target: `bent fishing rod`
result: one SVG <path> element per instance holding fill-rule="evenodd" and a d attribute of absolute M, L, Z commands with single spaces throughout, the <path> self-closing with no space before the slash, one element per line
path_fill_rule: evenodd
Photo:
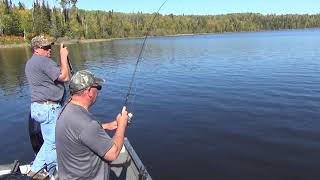
<path fill-rule="evenodd" d="M 128 91 L 126 95 L 124 105 L 122 106 L 127 106 L 128 101 L 131 94 L 133 84 L 136 74 L 138 65 L 141 60 L 144 49 L 145 49 L 146 41 L 148 37 L 151 30 L 151 28 L 156 18 L 159 14 L 159 12 L 164 5 L 167 1 L 168 0 L 165 0 L 159 8 L 156 13 L 153 17 L 153 18 L 150 24 L 147 29 L 147 31 L 146 33 L 142 44 L 140 50 L 135 66 L 131 80 L 129 84 Z M 129 113 L 129 114 L 129 120 L 128 122 L 130 125 L 133 114 Z"/>

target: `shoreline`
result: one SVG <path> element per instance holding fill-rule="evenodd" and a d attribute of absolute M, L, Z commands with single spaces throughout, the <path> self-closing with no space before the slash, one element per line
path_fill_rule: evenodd
<path fill-rule="evenodd" d="M 117 40 L 136 39 L 142 39 L 146 37 L 144 36 L 142 37 L 133 37 L 119 38 L 101 39 L 77 39 L 63 40 L 59 39 L 54 42 L 54 43 L 59 44 L 62 42 L 65 44 L 83 44 L 88 43 L 101 42 Z M 30 44 L 25 42 L 17 44 L 18 43 L 12 44 L 0 44 L 0 49 L 13 48 L 19 48 L 26 47 L 30 47 Z M 209 34 L 225 34 L 228 32 L 223 32 L 225 33 L 206 33 L 188 34 L 178 34 L 170 35 L 152 36 L 147 36 L 150 37 L 169 37 L 188 36 L 200 35 Z"/>
<path fill-rule="evenodd" d="M 1 44 L 0 47 L 1 49 L 10 48 L 18 48 L 25 47 L 29 46 L 28 43 L 24 42 L 25 43 L 21 43 L 17 44 L 18 43 L 11 44 Z"/>
<path fill-rule="evenodd" d="M 62 42 L 65 44 L 82 44 L 87 43 L 100 42 L 117 40 L 136 39 L 141 39 L 146 37 L 144 36 L 142 37 L 133 37 L 119 38 L 99 39 L 75 39 L 63 40 L 63 38 L 59 39 L 59 38 L 54 42 L 58 44 L 59 44 Z M 283 29 L 279 30 L 270 30 L 252 31 L 248 31 L 232 32 L 212 33 L 205 33 L 185 34 L 177 34 L 171 35 L 151 36 L 147 36 L 150 37 L 169 37 L 188 36 L 200 35 L 213 34 L 224 34 L 237 33 L 256 32 L 278 31 L 295 30 L 302 30 L 300 29 Z M 17 48 L 26 47 L 30 46 L 30 44 L 26 42 L 23 42 L 23 43 L 16 44 L 18 43 L 12 44 L 0 44 L 0 49 L 11 48 Z M 317 28 L 305 28 L 308 29 L 319 29 Z"/>
<path fill-rule="evenodd" d="M 55 44 L 59 44 L 63 42 L 65 44 L 81 44 L 88 43 L 99 42 L 110 41 L 117 40 L 134 39 L 140 39 L 145 37 L 128 37 L 126 38 L 119 38 L 101 39 L 75 39 L 63 40 L 59 39 L 54 42 Z M 21 43 L 5 44 L 0 44 L 0 49 L 11 48 L 17 48 L 26 47 L 30 47 L 30 44 L 26 42 Z M 151 37 L 153 36 L 148 36 Z"/>
<path fill-rule="evenodd" d="M 80 43 L 80 44 L 84 43 L 99 42 L 106 41 L 110 41 L 119 39 L 121 38 L 113 38 L 109 39 L 87 39 L 79 40 L 78 39 L 64 40 L 66 41 L 60 40 L 53 42 L 57 44 L 63 42 L 65 44 L 75 44 Z M 21 43 L 17 44 L 18 43 L 12 44 L 0 44 L 0 48 L 2 49 L 9 48 L 17 48 L 26 47 L 30 47 L 30 44 L 25 42 Z"/>
<path fill-rule="evenodd" d="M 63 38 L 59 39 L 59 38 L 53 43 L 59 44 L 62 42 L 65 44 L 83 44 L 88 43 L 101 42 L 117 40 L 136 39 L 142 39 L 146 37 L 144 36 L 142 37 L 131 37 L 119 38 L 101 39 L 72 39 L 64 40 Z M 0 44 L 0 49 L 11 48 L 15 48 L 30 47 L 30 44 L 26 42 L 23 42 L 23 43 L 16 44 L 18 43 L 12 44 Z M 204 33 L 186 34 L 176 34 L 170 35 L 152 36 L 147 36 L 150 37 L 171 37 L 186 36 L 190 36 L 208 34 L 225 34 L 229 32 L 225 32 L 223 33 Z"/>

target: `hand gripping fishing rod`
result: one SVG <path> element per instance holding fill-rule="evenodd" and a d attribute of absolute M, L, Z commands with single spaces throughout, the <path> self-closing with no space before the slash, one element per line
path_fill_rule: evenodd
<path fill-rule="evenodd" d="M 125 98 L 125 101 L 123 106 L 127 106 L 128 101 L 131 93 L 132 87 L 135 77 L 137 70 L 138 65 L 141 60 L 143 51 L 145 47 L 146 43 L 146 41 L 151 30 L 151 28 L 156 18 L 159 14 L 159 12 L 164 5 L 167 1 L 168 0 L 165 0 L 159 8 L 153 18 L 148 28 L 146 33 L 140 50 L 139 55 L 136 62 L 132 77 L 131 78 L 131 82 L 130 80 L 128 91 Z M 129 118 L 128 123 L 129 125 L 133 116 L 133 114 L 131 113 L 128 114 Z"/>
<path fill-rule="evenodd" d="M 71 63 L 69 59 L 69 56 L 67 56 L 67 61 L 70 72 L 71 76 L 74 74 L 73 68 Z M 65 48 L 65 46 L 63 43 L 63 48 Z"/>

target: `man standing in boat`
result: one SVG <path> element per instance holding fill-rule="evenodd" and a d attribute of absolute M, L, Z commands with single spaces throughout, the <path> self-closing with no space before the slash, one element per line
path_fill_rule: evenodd
<path fill-rule="evenodd" d="M 68 104 L 63 109 L 57 122 L 56 133 L 57 152 L 58 156 L 58 174 L 60 180 L 85 179 L 94 179 L 105 180 L 109 179 L 109 169 L 110 169 L 108 161 L 114 161 L 118 156 L 123 146 L 125 130 L 126 130 L 128 119 L 128 113 L 125 107 L 123 107 L 122 111 L 116 118 L 116 120 L 110 123 L 100 124 L 94 116 L 89 112 L 89 108 L 95 103 L 98 93 L 101 89 L 104 81 L 88 71 L 83 70 L 78 72 L 71 78 L 69 86 L 71 97 Z M 111 139 L 104 129 L 111 130 L 116 129 L 114 136 Z"/>
<path fill-rule="evenodd" d="M 67 59 L 68 51 L 61 43 L 60 50 L 60 68 L 51 58 L 51 50 L 53 43 L 51 42 L 43 36 L 36 36 L 31 41 L 31 47 L 34 55 L 26 62 L 25 71 L 26 75 L 31 92 L 31 117 L 41 125 L 41 131 L 44 142 L 39 151 L 31 167 L 31 171 L 27 175 L 33 176 L 46 165 L 50 174 L 52 174 L 56 163 L 55 127 L 57 119 L 61 109 L 61 102 L 65 93 L 64 83 L 70 80 L 70 72 Z"/>

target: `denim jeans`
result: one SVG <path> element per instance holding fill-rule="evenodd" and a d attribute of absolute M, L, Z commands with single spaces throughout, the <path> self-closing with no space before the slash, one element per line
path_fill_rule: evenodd
<path fill-rule="evenodd" d="M 44 142 L 34 160 L 31 169 L 34 172 L 36 172 L 43 168 L 45 164 L 48 165 L 49 174 L 53 173 L 54 168 L 52 167 L 56 166 L 56 154 L 55 133 L 56 121 L 60 113 L 61 109 L 62 108 L 60 104 L 45 104 L 47 103 L 42 104 L 35 102 L 34 101 L 31 105 L 31 117 L 35 120 L 40 123 L 41 127 L 41 131 L 43 138 Z"/>

